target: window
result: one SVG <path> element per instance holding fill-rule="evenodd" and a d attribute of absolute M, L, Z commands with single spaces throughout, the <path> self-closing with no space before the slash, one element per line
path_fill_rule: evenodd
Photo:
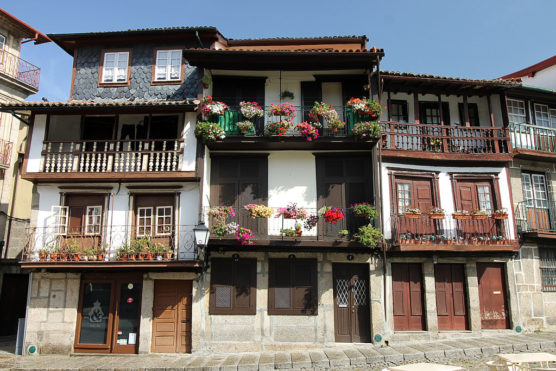
<path fill-rule="evenodd" d="M 540 258 L 540 265 L 542 284 L 542 291 L 556 291 L 556 249 L 552 248 L 541 247 L 539 248 Z"/>
<path fill-rule="evenodd" d="M 480 126 L 479 116 L 478 111 L 478 107 L 476 103 L 468 103 L 468 108 L 469 120 L 470 126 Z M 460 121 L 460 125 L 465 126 L 465 118 L 464 105 L 463 103 L 459 103 L 458 105 Z"/>
<path fill-rule="evenodd" d="M 101 78 L 101 83 L 106 84 L 124 84 L 128 82 L 130 55 L 130 51 L 120 51 L 116 52 L 105 52 L 103 55 Z"/>
<path fill-rule="evenodd" d="M 318 315 L 317 287 L 317 263 L 316 259 L 269 259 L 269 266 L 268 315 Z"/>
<path fill-rule="evenodd" d="M 493 212 L 492 205 L 491 194 L 489 185 L 478 185 L 477 188 L 478 199 L 479 205 L 479 209 L 482 210 L 486 211 L 489 213 Z"/>
<path fill-rule="evenodd" d="M 137 237 L 143 237 L 152 234 L 152 219 L 153 207 L 137 207 L 137 231 L 136 233 Z"/>
<path fill-rule="evenodd" d="M 408 114 L 407 101 L 401 100 L 392 100 L 390 104 L 391 110 L 391 120 L 394 122 L 408 123 Z"/>
<path fill-rule="evenodd" d="M 239 259 L 237 262 L 232 259 L 227 259 L 213 258 L 211 261 L 211 277 L 210 300 L 209 310 L 211 314 L 256 314 L 256 268 L 257 264 L 256 259 Z"/>
<path fill-rule="evenodd" d="M 86 210 L 85 231 L 85 235 L 100 235 L 100 230 L 102 223 L 102 206 L 87 206 Z"/>
<path fill-rule="evenodd" d="M 522 173 L 522 186 L 524 195 L 524 199 L 526 203 L 527 207 L 531 207 L 543 209 L 548 209 L 548 196 L 546 184 L 546 177 L 542 174 Z"/>
<path fill-rule="evenodd" d="M 405 183 L 398 183 L 397 185 L 398 199 L 398 212 L 401 213 L 405 212 L 406 208 L 409 208 L 411 205 L 411 199 L 410 186 L 412 185 Z"/>
<path fill-rule="evenodd" d="M 420 121 L 425 124 L 440 125 L 441 121 L 439 103 L 430 101 L 432 102 L 419 102 L 420 110 Z M 449 107 L 449 102 L 442 102 L 442 120 L 445 125 L 448 125 L 450 122 Z"/>
<path fill-rule="evenodd" d="M 6 37 L 4 35 L 0 34 L 0 51 L 4 50 L 4 46 L 6 41 Z"/>
<path fill-rule="evenodd" d="M 549 128 L 556 128 L 556 109 L 549 109 L 548 105 L 535 104 L 535 115 L 536 125 Z"/>
<path fill-rule="evenodd" d="M 172 230 L 172 214 L 173 206 L 161 206 L 156 208 L 156 235 L 170 235 Z"/>
<path fill-rule="evenodd" d="M 524 101 L 512 99 L 507 99 L 507 106 L 509 122 L 512 123 L 522 124 L 526 124 L 526 114 Z"/>
<path fill-rule="evenodd" d="M 181 81 L 182 59 L 182 54 L 181 50 L 159 50 L 156 52 L 155 71 L 154 81 Z"/>
<path fill-rule="evenodd" d="M 54 233 L 63 235 L 67 232 L 68 216 L 68 206 L 52 206 L 51 210 L 52 220 L 53 220 L 52 225 L 54 229 Z"/>

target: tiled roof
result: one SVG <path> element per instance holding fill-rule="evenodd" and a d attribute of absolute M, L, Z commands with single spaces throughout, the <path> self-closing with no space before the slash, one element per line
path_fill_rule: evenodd
<path fill-rule="evenodd" d="M 479 84 L 484 84 L 506 86 L 518 86 L 521 85 L 517 82 L 498 79 L 489 80 L 481 79 L 471 79 L 455 77 L 440 76 L 436 75 L 428 74 L 420 74 L 404 72 L 382 70 L 381 75 L 385 77 L 394 77 L 422 79 L 438 80 L 442 80 L 447 82 Z"/>
<path fill-rule="evenodd" d="M 286 41 L 290 42 L 297 41 L 305 41 L 309 42 L 314 41 L 340 41 L 351 40 L 355 41 L 368 40 L 367 35 L 336 35 L 332 36 L 327 36 L 305 37 L 285 37 L 263 38 L 249 38 L 241 39 L 227 38 L 230 45 L 243 43 L 248 42 L 276 42 Z"/>
<path fill-rule="evenodd" d="M 515 79 L 519 80 L 523 77 L 527 76 L 528 77 L 533 77 L 535 73 L 539 71 L 550 67 L 556 65 L 556 55 L 548 58 L 531 66 L 525 68 L 510 74 L 506 75 L 500 78 L 506 80 L 511 79 Z"/>
<path fill-rule="evenodd" d="M 0 8 L 0 22 L 5 28 L 8 24 L 12 27 L 17 30 L 25 37 L 35 41 L 35 44 L 39 44 L 48 42 L 52 41 L 48 37 L 34 28 L 4 10 Z"/>
<path fill-rule="evenodd" d="M 74 33 L 52 34 L 48 34 L 49 37 L 56 38 L 69 38 L 106 36 L 126 34 L 127 33 L 164 33 L 184 31 L 188 32 L 193 31 L 219 31 L 213 26 L 194 26 L 190 27 L 166 27 L 150 28 L 134 29 L 111 31 L 90 32 L 82 33 Z"/>
<path fill-rule="evenodd" d="M 263 54 L 282 53 L 326 53 L 330 54 L 334 53 L 345 54 L 353 53 L 354 54 L 377 53 L 384 53 L 384 49 L 380 49 L 373 47 L 369 49 L 349 49 L 345 50 L 329 48 L 299 49 L 272 49 L 264 50 L 256 49 L 258 50 L 248 49 L 209 49 L 195 48 L 185 49 L 185 51 L 201 51 L 211 53 L 259 53 Z"/>
<path fill-rule="evenodd" d="M 0 111 L 29 109 L 52 108 L 121 108 L 144 107 L 173 107 L 194 106 L 200 103 L 198 100 L 163 101 L 162 101 L 112 101 L 72 101 L 68 102 L 56 101 L 51 102 L 37 101 L 28 101 L 13 103 L 0 103 Z"/>

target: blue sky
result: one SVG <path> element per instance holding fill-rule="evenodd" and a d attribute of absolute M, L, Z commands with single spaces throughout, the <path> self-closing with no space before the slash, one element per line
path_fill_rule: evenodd
<path fill-rule="evenodd" d="M 193 26 L 208 25 L 217 27 L 226 37 L 237 38 L 343 35 L 367 35 L 370 40 L 369 45 L 386 49 L 381 68 L 390 70 L 472 78 L 494 78 L 526 67 L 556 54 L 556 0 L 468 0 L 464 1 L 432 0 L 302 1 L 285 0 L 270 2 L 246 0 L 224 0 L 198 1 L 182 0 L 148 1 L 144 0 L 124 1 L 68 1 L 20 0 L 1 5 L 5 10 L 44 33 L 72 33 L 172 26 Z M 28 100 L 38 100 L 45 96 L 51 101 L 68 99 L 71 76 L 72 58 L 53 43 L 35 46 L 30 43 L 23 47 L 23 58 L 42 68 L 40 92 Z"/>

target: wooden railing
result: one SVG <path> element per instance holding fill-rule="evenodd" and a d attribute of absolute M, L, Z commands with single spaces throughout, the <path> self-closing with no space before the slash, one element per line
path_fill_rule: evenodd
<path fill-rule="evenodd" d="M 22 59 L 16 55 L 4 50 L 5 51 L 0 51 L 0 72 L 25 84 L 37 90 L 39 89 L 40 75 L 40 68 Z"/>
<path fill-rule="evenodd" d="M 516 218 L 516 224 L 519 232 L 545 232 L 556 233 L 556 202 L 553 202 L 545 200 L 530 200 L 519 202 L 516 206 L 515 210 Z"/>
<path fill-rule="evenodd" d="M 510 123 L 509 127 L 512 146 L 515 148 L 525 149 L 544 152 L 556 153 L 556 128 L 550 128 L 527 124 Z"/>
<path fill-rule="evenodd" d="M 10 167 L 11 161 L 11 157 L 13 150 L 13 142 L 10 141 L 0 140 L 0 168 L 6 169 Z"/>
<path fill-rule="evenodd" d="M 457 153 L 486 154 L 509 153 L 508 139 L 509 139 L 506 129 L 502 128 L 482 127 L 470 127 L 391 122 L 381 122 L 382 134 L 382 148 L 390 150 L 411 151 L 421 151 L 441 153 Z"/>
<path fill-rule="evenodd" d="M 183 140 L 175 139 L 167 140 L 124 140 L 86 141 L 47 141 L 43 142 L 41 171 L 48 173 L 89 172 L 172 172 L 181 171 L 184 145 Z"/>

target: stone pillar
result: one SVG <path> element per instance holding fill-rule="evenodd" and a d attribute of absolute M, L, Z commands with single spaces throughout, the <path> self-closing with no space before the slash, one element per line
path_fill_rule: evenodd
<path fill-rule="evenodd" d="M 426 313 L 426 329 L 431 332 L 438 332 L 438 321 L 436 303 L 435 278 L 434 265 L 432 261 L 427 261 L 423 263 L 424 289 L 425 294 L 424 297 L 424 306 Z"/>
<path fill-rule="evenodd" d="M 505 264 L 505 270 L 506 276 L 504 277 L 506 281 L 506 288 L 507 304 L 508 306 L 507 311 L 510 318 L 510 327 L 514 328 L 519 325 L 520 327 L 522 324 L 521 319 L 519 315 L 519 308 L 517 296 L 516 287 L 514 268 L 514 259 L 509 259 Z"/>
<path fill-rule="evenodd" d="M 150 353 L 152 338 L 152 327 L 154 291 L 154 281 L 150 278 L 148 274 L 145 274 L 143 280 L 142 292 L 141 315 L 140 320 L 139 347 L 138 352 L 141 354 Z"/>
<path fill-rule="evenodd" d="M 383 265 L 384 263 L 382 259 L 374 258 L 374 264 L 371 263 L 370 272 L 370 288 L 371 322 L 371 329 L 372 341 L 375 342 L 375 336 L 380 334 L 383 338 L 386 332 L 385 323 L 384 302 L 383 271 Z"/>
<path fill-rule="evenodd" d="M 326 253 L 324 260 L 319 262 L 318 273 L 319 307 L 319 316 L 317 324 L 317 343 L 332 343 L 335 341 L 334 324 L 334 308 L 333 285 L 332 263 Z"/>
<path fill-rule="evenodd" d="M 481 331 L 481 322 L 480 303 L 477 274 L 476 263 L 475 261 L 472 262 L 467 262 L 465 265 L 466 280 L 467 292 L 466 292 L 468 304 L 469 321 L 470 331 Z"/>

